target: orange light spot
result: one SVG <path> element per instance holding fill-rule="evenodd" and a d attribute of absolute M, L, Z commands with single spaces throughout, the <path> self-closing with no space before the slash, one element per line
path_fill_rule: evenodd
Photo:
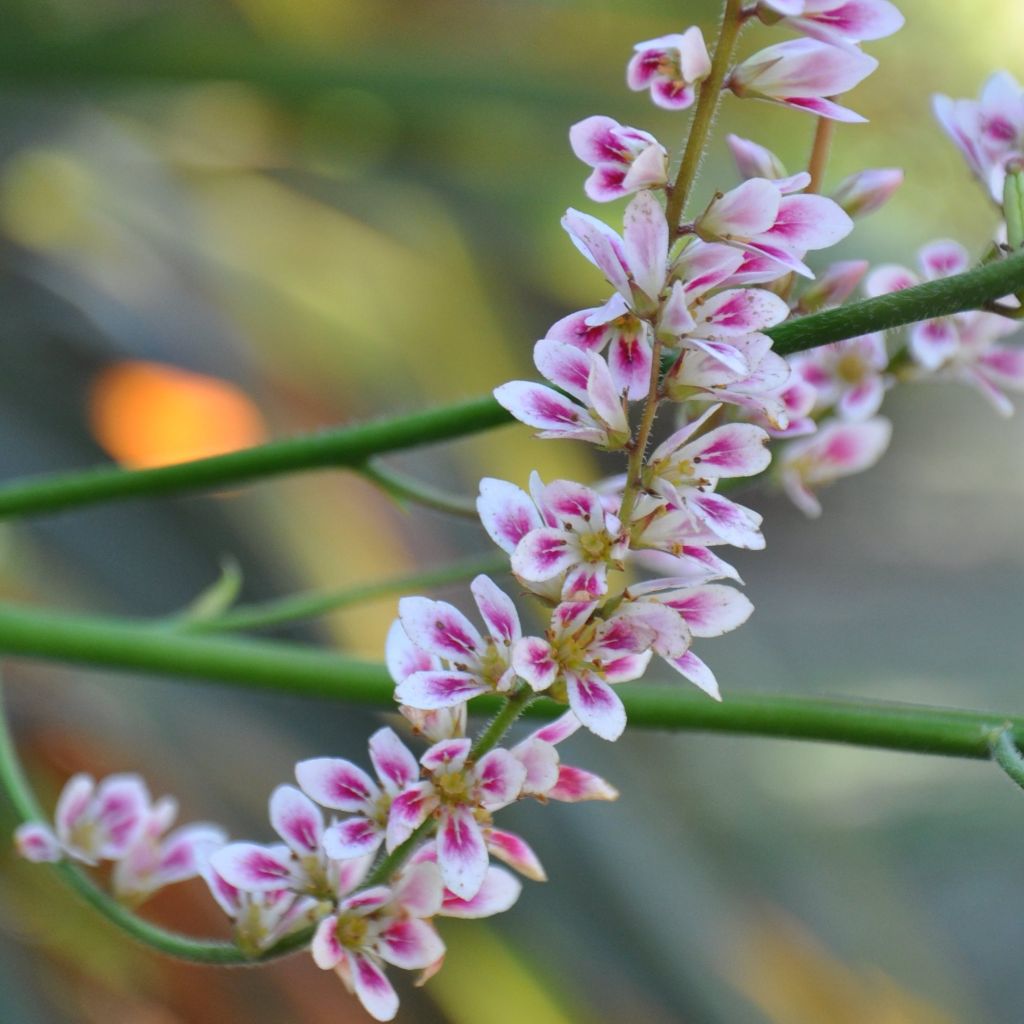
<path fill-rule="evenodd" d="M 171 464 L 224 453 L 257 444 L 266 438 L 266 427 L 257 406 L 231 382 L 161 364 L 129 360 L 104 369 L 93 382 L 89 403 L 90 427 L 99 444 L 120 464 L 137 469 Z"/>

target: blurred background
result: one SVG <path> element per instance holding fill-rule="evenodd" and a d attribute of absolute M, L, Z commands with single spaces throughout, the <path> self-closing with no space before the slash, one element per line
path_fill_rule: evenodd
<path fill-rule="evenodd" d="M 590 210 L 565 133 L 581 117 L 604 112 L 677 146 L 687 123 L 623 88 L 632 43 L 717 19 L 717 2 L 515 0 L 6 0 L 0 52 L 0 470 L 4 478 L 102 463 L 158 464 L 329 425 L 473 397 L 514 376 L 531 375 L 531 343 L 564 313 L 603 301 L 607 287 L 572 248 L 557 222 L 568 204 Z M 550 873 L 549 885 L 528 884 L 514 911 L 488 923 L 444 922 L 448 965 L 423 991 L 402 985 L 403 1020 L 460 1024 L 683 1022 L 690 1024 L 1000 1024 L 1021 1019 L 1018 940 L 1024 912 L 1024 802 L 991 765 L 779 741 L 634 732 L 612 747 L 583 734 L 562 755 L 602 772 L 622 790 L 618 804 L 511 808 L 506 821 L 528 836 Z M 728 693 L 776 691 L 875 697 L 1009 711 L 1020 709 L 1024 427 L 998 419 L 973 391 L 925 384 L 888 398 L 895 442 L 882 466 L 824 493 L 825 517 L 810 523 L 781 499 L 758 495 L 769 549 L 737 560 L 758 611 L 739 633 L 700 648 Z M 242 564 L 245 600 L 376 579 L 491 549 L 479 527 L 421 510 L 402 511 L 354 475 L 321 472 L 206 497 L 127 503 L 3 526 L 0 541 L 2 598 L 61 608 L 158 617 L 178 610 L 215 579 L 224 555 Z M 178 794 L 184 819 L 225 821 L 234 836 L 270 840 L 265 799 L 299 758 L 331 753 L 361 760 L 375 716 L 334 704 L 15 661 L 4 667 L 15 735 L 46 807 L 72 771 L 141 770 L 156 793 Z M 302 957 L 259 970 L 221 972 L 167 962 L 132 944 L 4 846 L 0 858 L 0 1020 L 24 1024 L 178 1024 L 364 1021 L 337 981 Z M 1020 2 L 903 0 L 905 31 L 868 48 L 883 64 L 850 100 L 873 123 L 839 129 L 829 182 L 865 166 L 904 166 L 908 182 L 883 213 L 863 221 L 835 256 L 909 263 L 921 242 L 952 236 L 980 254 L 993 233 L 994 212 L 930 117 L 930 93 L 972 96 L 995 67 L 1022 74 Z M 524 483 L 530 469 L 587 480 L 599 472 L 581 445 L 531 442 L 526 428 L 513 427 L 390 462 L 469 496 L 484 473 Z M 794 171 L 805 161 L 814 123 L 800 114 L 727 97 L 719 125 L 771 146 Z M 380 659 L 394 599 L 351 609 L 277 634 Z M 188 882 L 150 904 L 155 920 L 197 934 L 227 933 L 202 885 Z M 736 183 L 719 130 L 699 181 L 704 192 Z M 742 54 L 783 37 L 758 27 L 743 38 Z"/>

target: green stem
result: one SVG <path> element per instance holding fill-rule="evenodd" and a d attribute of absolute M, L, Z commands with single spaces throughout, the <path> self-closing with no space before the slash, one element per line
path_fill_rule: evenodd
<path fill-rule="evenodd" d="M 279 441 L 223 455 L 163 467 L 132 471 L 110 466 L 13 482 L 0 488 L 0 517 L 50 512 L 107 501 L 215 489 L 302 470 L 337 468 L 360 469 L 374 455 L 457 438 L 512 422 L 512 417 L 489 396 L 451 406 Z"/>
<path fill-rule="evenodd" d="M 393 706 L 393 685 L 384 666 L 292 644 L 263 640 L 194 636 L 120 620 L 70 616 L 0 605 L 0 653 L 254 687 L 301 696 L 325 697 L 384 709 Z M 867 701 L 843 701 L 775 695 L 729 695 L 721 704 L 677 685 L 626 684 L 618 687 L 632 727 L 680 731 L 706 731 L 822 741 L 971 758 L 989 759 L 992 731 L 1007 721 L 1007 715 Z M 526 715 L 552 718 L 564 712 L 564 706 L 541 698 L 527 708 Z M 505 703 L 495 698 L 477 698 L 472 710 L 495 715 Z M 1024 742 L 1024 717 L 1009 718 L 1017 741 Z"/>
<path fill-rule="evenodd" d="M 458 405 L 263 445 L 226 455 L 154 469 L 132 471 L 110 467 L 17 480 L 0 487 L 0 517 L 25 516 L 82 507 L 107 501 L 208 490 L 304 470 L 331 467 L 357 468 L 375 454 L 471 435 L 512 421 L 511 417 L 493 398 L 485 397 Z M 944 315 L 982 308 L 989 302 L 1024 289 L 1024 252 L 958 275 L 782 323 L 766 331 L 780 354 L 786 355 L 844 339 Z"/>
<path fill-rule="evenodd" d="M 535 699 L 535 692 L 526 684 L 521 684 L 519 688 L 504 700 L 504 704 L 475 742 L 470 753 L 470 760 L 477 760 L 496 746 L 520 716 Z"/>
<path fill-rule="evenodd" d="M 743 23 L 741 0 L 726 0 L 721 26 L 709 74 L 701 85 L 686 144 L 675 181 L 669 190 L 666 206 L 666 218 L 672 237 L 676 234 L 685 205 L 699 168 L 724 82 Z"/>
<path fill-rule="evenodd" d="M 477 520 L 476 504 L 474 499 L 451 495 L 396 470 L 386 467 L 375 460 L 370 460 L 358 469 L 361 475 L 398 500 L 410 502 L 445 513 Z"/>
<path fill-rule="evenodd" d="M 381 884 L 386 884 L 393 874 L 399 869 L 421 840 L 428 837 L 436 824 L 434 816 L 430 814 L 414 831 L 408 838 L 380 861 L 365 879 L 360 888 L 368 888 Z"/>
<path fill-rule="evenodd" d="M 1010 779 L 1020 787 L 1024 789 L 1024 760 L 1014 735 L 1014 729 L 1012 723 L 1004 723 L 991 747 L 992 758 L 996 761 Z"/>
<path fill-rule="evenodd" d="M 288 936 L 270 950 L 255 958 L 244 954 L 234 943 L 212 940 L 199 940 L 165 929 L 138 916 L 94 883 L 82 870 L 67 861 L 47 865 L 87 903 L 118 928 L 133 938 L 167 955 L 195 963 L 224 966 L 253 964 L 286 956 L 307 946 L 312 937 L 313 929 L 308 928 Z M 0 786 L 7 794 L 20 820 L 44 822 L 46 818 L 32 793 L 19 762 L 3 708 L 0 702 Z"/>
<path fill-rule="evenodd" d="M 237 606 L 214 618 L 174 623 L 179 632 L 198 633 L 217 633 L 264 628 L 316 617 L 355 605 L 394 595 L 403 595 L 471 579 L 480 574 L 497 575 L 509 571 L 508 556 L 503 553 L 455 562 L 434 569 L 341 589 L 301 593 L 270 601 Z"/>

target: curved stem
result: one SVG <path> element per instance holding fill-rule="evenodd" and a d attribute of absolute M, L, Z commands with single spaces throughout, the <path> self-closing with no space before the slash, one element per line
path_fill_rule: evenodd
<path fill-rule="evenodd" d="M 436 825 L 436 820 L 431 814 L 414 831 L 408 838 L 391 852 L 381 859 L 362 883 L 360 888 L 368 888 L 380 884 L 386 884 L 392 874 L 399 869 L 421 840 L 427 838 Z"/>
<path fill-rule="evenodd" d="M 475 499 L 450 495 L 401 472 L 385 466 L 375 459 L 367 461 L 359 470 L 360 474 L 399 501 L 408 501 L 438 511 L 457 516 L 477 519 Z"/>
<path fill-rule="evenodd" d="M 119 929 L 138 941 L 167 955 L 195 963 L 220 966 L 247 965 L 279 958 L 298 951 L 306 946 L 312 938 L 313 928 L 308 928 L 288 936 L 270 950 L 257 957 L 250 957 L 231 942 L 196 939 L 158 926 L 140 917 L 94 883 L 88 875 L 70 862 L 46 865 L 85 901 Z M 0 699 L 0 786 L 6 793 L 22 821 L 45 821 L 46 817 L 36 801 L 18 760 L 3 706 Z"/>
<path fill-rule="evenodd" d="M 675 238 L 688 196 L 696 177 L 732 56 L 743 23 L 742 0 L 727 0 L 709 75 L 701 85 L 686 144 L 676 178 L 668 192 L 666 215 L 671 237 Z"/>
<path fill-rule="evenodd" d="M 323 697 L 381 708 L 393 707 L 393 684 L 384 665 L 347 658 L 322 650 L 274 641 L 171 634 L 167 630 L 120 620 L 67 616 L 0 605 L 0 654 L 17 654 L 52 660 L 262 688 L 295 695 Z M 775 695 L 742 695 L 731 692 L 723 704 L 676 685 L 625 684 L 616 688 L 623 700 L 631 727 L 683 731 L 706 731 L 821 741 L 988 760 L 993 730 L 1010 720 L 1017 742 L 1024 742 L 1024 718 L 1002 714 L 867 701 L 843 701 Z M 564 705 L 540 698 L 524 710 L 529 717 L 553 718 L 564 712 Z M 471 706 L 475 713 L 496 714 L 505 703 L 494 698 L 478 698 Z"/>
<path fill-rule="evenodd" d="M 270 601 L 237 606 L 213 618 L 176 623 L 175 627 L 179 632 L 198 633 L 218 633 L 263 628 L 321 616 L 347 607 L 394 595 L 400 595 L 471 579 L 480 574 L 495 575 L 509 572 L 508 557 L 504 553 L 459 561 L 433 569 L 341 589 L 300 593 Z"/>
<path fill-rule="evenodd" d="M 1014 735 L 1013 723 L 1004 723 L 992 745 L 991 751 L 992 757 L 1012 781 L 1024 789 L 1024 760 Z"/>
<path fill-rule="evenodd" d="M 110 467 L 17 480 L 0 486 L 0 518 L 41 514 L 116 500 L 208 490 L 309 469 L 358 467 L 374 454 L 466 436 L 512 422 L 512 418 L 491 396 L 453 406 L 259 446 L 230 454 L 154 469 L 133 471 Z M 784 322 L 764 332 L 774 339 L 776 352 L 785 355 L 872 332 L 983 307 L 988 303 L 1024 289 L 1024 253 L 1018 253 L 955 276 L 914 286 L 905 290 Z"/>

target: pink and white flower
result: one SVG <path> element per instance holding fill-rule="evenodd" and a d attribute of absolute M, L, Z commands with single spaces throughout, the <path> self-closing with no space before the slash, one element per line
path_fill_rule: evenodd
<path fill-rule="evenodd" d="M 781 17 L 783 24 L 821 42 L 848 49 L 855 49 L 858 42 L 875 40 L 892 35 L 904 25 L 904 18 L 897 8 L 887 0 L 760 0 L 758 7 L 762 20 L 772 24 Z"/>
<path fill-rule="evenodd" d="M 643 189 L 652 189 L 664 186 L 667 180 L 667 152 L 650 133 L 620 124 L 610 117 L 595 115 L 577 123 L 570 128 L 570 142 L 575 155 L 594 170 L 585 183 L 584 190 L 588 197 L 597 202 L 607 202 Z"/>
<path fill-rule="evenodd" d="M 664 287 L 668 258 L 669 231 L 663 208 L 650 191 L 641 191 L 631 200 L 625 212 L 623 233 L 621 237 L 602 221 L 573 209 L 568 210 L 561 222 L 577 249 L 604 274 L 607 280 L 625 301 L 627 307 L 643 317 L 656 312 L 659 297 Z"/>
<path fill-rule="evenodd" d="M 341 822 L 333 822 L 320 836 L 321 846 L 331 860 L 344 860 L 376 853 L 384 839 L 391 803 L 403 791 L 419 779 L 419 766 L 414 756 L 390 727 L 384 727 L 376 731 L 369 740 L 369 751 L 379 784 L 355 764 L 342 758 L 321 757 L 300 761 L 295 768 L 296 778 L 303 791 L 320 805 L 352 815 Z"/>
<path fill-rule="evenodd" d="M 21 855 L 32 861 L 56 861 L 67 857 L 91 865 L 103 860 L 120 860 L 140 840 L 147 826 L 151 810 L 149 791 L 140 776 L 129 773 L 110 775 L 97 784 L 89 774 L 79 773 L 70 778 L 63 789 L 56 806 L 54 829 L 40 822 L 25 822 L 15 832 L 15 843 Z"/>
<path fill-rule="evenodd" d="M 851 217 L 865 216 L 880 209 L 903 183 L 904 175 L 902 170 L 898 168 L 865 169 L 842 180 L 831 194 L 831 199 L 835 202 Z"/>
<path fill-rule="evenodd" d="M 804 38 L 779 43 L 758 52 L 732 70 L 725 84 L 736 96 L 767 100 L 833 120 L 855 123 L 866 121 L 862 116 L 828 98 L 849 91 L 876 69 L 878 61 L 855 48 L 843 49 L 816 40 Z"/>
<path fill-rule="evenodd" d="M 885 374 L 889 362 L 883 333 L 874 333 L 823 346 L 791 357 L 790 361 L 796 373 L 815 389 L 817 398 L 816 407 L 819 412 L 832 407 L 842 420 L 863 420 L 874 416 L 881 406 L 885 391 L 890 382 Z"/>
<path fill-rule="evenodd" d="M 621 449 L 630 440 L 630 429 L 623 398 L 609 367 L 600 355 L 550 338 L 538 342 L 535 348 L 535 363 L 544 376 L 572 397 L 567 397 L 555 389 L 530 381 L 510 381 L 494 389 L 494 396 L 516 419 L 539 430 L 538 438 L 547 439 L 559 438 L 585 441 L 610 450 Z M 650 366 L 649 350 L 645 361 Z"/>
<path fill-rule="evenodd" d="M 992 198 L 1001 203 L 1007 161 L 1024 155 L 1024 89 L 1008 71 L 1000 71 L 991 76 L 985 84 L 978 100 L 960 99 L 955 100 L 943 95 L 933 96 L 934 112 L 942 127 L 962 152 L 971 170 L 990 191 Z"/>
<path fill-rule="evenodd" d="M 253 957 L 271 948 L 287 935 L 314 923 L 320 915 L 321 902 L 314 897 L 296 894 L 286 889 L 263 891 L 250 891 L 238 888 L 227 881 L 207 862 L 199 871 L 215 900 L 234 923 L 234 940 L 241 950 Z"/>
<path fill-rule="evenodd" d="M 883 418 L 877 417 L 869 420 L 853 422 L 832 420 L 822 424 L 816 435 L 790 443 L 779 456 L 780 478 L 786 493 L 801 510 L 812 518 L 821 514 L 821 505 L 813 491 L 840 478 L 861 472 L 873 466 L 885 452 L 891 436 L 891 423 Z"/>
<path fill-rule="evenodd" d="M 634 91 L 650 90 L 651 98 L 656 105 L 671 110 L 682 110 L 692 105 L 696 95 L 693 87 L 707 77 L 711 69 L 711 62 L 700 28 L 692 27 L 681 34 L 668 35 L 636 44 L 627 69 L 627 85 Z"/>
<path fill-rule="evenodd" d="M 431 815 L 437 819 L 437 857 L 445 886 L 462 899 L 471 900 L 483 885 L 487 872 L 489 843 L 487 833 L 491 828 L 491 814 L 515 801 L 519 797 L 527 770 L 509 751 L 500 748 L 490 751 L 474 762 L 468 761 L 472 745 L 470 739 L 454 739 L 439 742 L 425 752 L 420 762 L 428 778 L 409 787 L 395 798 L 391 806 L 387 830 L 387 846 L 392 850 L 410 837 Z"/>
<path fill-rule="evenodd" d="M 212 853 L 226 843 L 227 835 L 220 827 L 203 823 L 190 824 L 169 832 L 177 813 L 177 801 L 165 796 L 151 807 L 140 837 L 115 864 L 111 879 L 114 893 L 121 899 L 134 904 L 140 903 L 164 886 L 198 876 Z"/>
<path fill-rule="evenodd" d="M 576 802 L 594 800 L 610 801 L 618 798 L 618 791 L 600 776 L 583 769 L 561 763 L 556 746 L 579 730 L 581 722 L 571 710 L 556 719 L 536 730 L 512 748 L 513 755 L 522 762 L 526 770 L 526 777 L 522 789 L 522 795 L 529 795 L 541 800 L 555 800 L 565 802 Z"/>
<path fill-rule="evenodd" d="M 371 1017 L 379 1021 L 392 1021 L 398 1010 L 398 997 L 385 973 L 385 964 L 408 970 L 427 969 L 444 957 L 445 947 L 429 919 L 439 913 L 442 903 L 442 885 L 436 864 L 421 862 L 407 869 L 394 887 L 380 886 L 353 891 L 362 879 L 348 879 L 338 892 L 339 900 L 336 910 L 319 922 L 311 946 L 312 957 L 320 968 L 335 970 L 348 989 L 355 994 Z"/>
<path fill-rule="evenodd" d="M 480 575 L 471 583 L 471 592 L 489 633 L 483 637 L 468 619 L 452 605 L 422 597 L 403 598 L 399 605 L 399 621 L 412 644 L 439 662 L 439 666 L 419 670 L 405 676 L 396 689 L 396 697 L 401 703 L 426 710 L 435 710 L 457 706 L 483 693 L 509 691 L 516 679 L 511 664 L 511 649 L 522 634 L 515 604 L 486 575 Z"/>
<path fill-rule="evenodd" d="M 782 194 L 778 183 L 762 178 L 751 178 L 733 190 L 717 195 L 695 226 L 700 237 L 708 241 L 719 241 L 776 261 L 788 270 L 810 277 L 814 276 L 802 260 L 808 251 L 830 247 L 848 235 L 854 226 L 850 218 L 832 199 L 812 194 Z"/>
<path fill-rule="evenodd" d="M 234 842 L 220 848 L 210 856 L 210 863 L 215 872 L 230 885 L 245 892 L 271 892 L 283 889 L 321 899 L 329 899 L 336 885 L 338 865 L 327 858 L 323 849 L 324 822 L 322 814 L 310 798 L 294 786 L 280 785 L 273 791 L 269 803 L 270 822 L 284 843 L 269 845 L 246 842 Z"/>
<path fill-rule="evenodd" d="M 796 309 L 800 313 L 807 313 L 840 305 L 855 291 L 870 268 L 867 260 L 851 260 L 833 263 L 823 272 L 801 293 Z"/>

